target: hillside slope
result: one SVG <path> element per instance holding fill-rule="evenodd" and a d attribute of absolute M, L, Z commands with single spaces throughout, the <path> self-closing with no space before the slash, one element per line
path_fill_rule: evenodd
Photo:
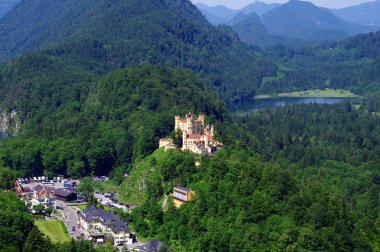
<path fill-rule="evenodd" d="M 233 17 L 238 13 L 238 10 L 230 9 L 222 5 L 210 6 L 201 3 L 197 3 L 196 5 L 199 10 L 204 14 L 206 18 L 210 23 L 214 25 L 218 25 L 223 24 L 229 20 Z"/>
<path fill-rule="evenodd" d="M 260 17 L 254 12 L 248 15 L 240 13 L 233 18 L 228 23 L 237 33 L 241 41 L 242 41 L 248 44 L 257 45 L 261 46 L 268 44 L 271 38 L 268 32 L 262 23 Z"/>
<path fill-rule="evenodd" d="M 178 70 L 170 70 L 162 67 L 144 66 L 136 66 L 131 68 L 117 70 L 87 86 L 89 94 L 83 95 L 72 86 L 63 87 L 68 94 L 64 97 L 60 97 L 55 89 L 60 87 L 47 86 L 44 94 L 42 86 L 38 93 L 31 88 L 20 106 L 25 105 L 24 109 L 28 109 L 27 104 L 38 105 L 27 113 L 28 120 L 24 121 L 22 134 L 18 137 L 12 138 L 0 144 L 0 151 L 5 157 L 6 165 L 17 171 L 20 177 L 44 173 L 50 176 L 61 174 L 67 174 L 71 176 L 81 176 L 92 173 L 100 175 L 107 175 L 111 170 L 120 171 L 122 178 L 131 162 L 143 158 L 158 148 L 159 139 L 167 136 L 174 128 L 174 114 L 197 113 L 205 113 L 210 120 L 223 121 L 225 110 L 222 102 L 190 71 Z"/>
<path fill-rule="evenodd" d="M 318 46 L 295 49 L 288 49 L 282 46 L 278 46 L 268 51 L 281 63 L 289 68 L 285 73 L 285 77 L 278 80 L 268 80 L 267 86 L 277 91 L 285 89 L 293 90 L 323 88 L 341 88 L 350 90 L 357 94 L 368 95 L 372 95 L 375 93 L 380 93 L 380 32 L 375 32 L 356 36 L 342 41 Z"/>
<path fill-rule="evenodd" d="M 0 18 L 9 12 L 20 0 L 0 0 Z"/>
<path fill-rule="evenodd" d="M 368 26 L 374 26 L 378 28 L 380 28 L 380 0 L 376 0 L 376 1 L 366 3 L 345 8 L 339 9 L 333 9 L 332 12 L 339 17 L 350 22 L 356 23 Z"/>
<path fill-rule="evenodd" d="M 257 0 L 251 4 L 248 5 L 239 11 L 245 14 L 250 14 L 254 12 L 260 16 L 264 15 L 264 14 L 281 5 L 281 4 L 274 3 L 272 4 L 267 4 L 267 3 Z"/>
<path fill-rule="evenodd" d="M 116 0 L 111 2 L 104 0 L 73 0 L 55 1 L 31 0 L 22 2 L 10 14 L 0 21 L 0 59 L 4 61 L 17 55 L 31 52 L 43 48 L 42 54 L 50 59 L 57 58 L 78 69 L 101 75 L 117 68 L 127 66 L 139 64 L 150 64 L 195 70 L 225 101 L 231 101 L 253 96 L 256 88 L 260 86 L 263 77 L 273 75 L 276 70 L 276 65 L 262 58 L 259 53 L 248 49 L 240 42 L 235 33 L 225 27 L 216 28 L 208 23 L 197 9 L 188 1 L 163 0 L 159 1 L 148 0 L 143 2 L 135 0 L 128 1 Z M 263 60 L 266 64 L 259 64 Z M 22 65 L 30 65 L 26 62 Z"/>
<path fill-rule="evenodd" d="M 211 24 L 216 25 L 225 24 L 229 22 L 232 18 L 241 13 L 248 15 L 254 13 L 258 14 L 260 16 L 273 9 L 281 5 L 279 4 L 267 4 L 258 0 L 248 5 L 243 8 L 238 10 L 234 9 L 230 9 L 222 5 L 219 5 L 211 7 L 205 4 L 201 3 L 197 3 L 196 5 L 200 11 L 204 14 L 206 18 Z"/>

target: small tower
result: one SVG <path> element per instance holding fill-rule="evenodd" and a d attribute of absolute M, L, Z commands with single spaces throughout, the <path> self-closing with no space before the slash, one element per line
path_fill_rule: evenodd
<path fill-rule="evenodd" d="M 181 119 L 179 115 L 175 115 L 175 130 L 179 129 L 181 126 L 180 125 L 180 121 Z"/>
<path fill-rule="evenodd" d="M 183 138 L 182 136 L 183 139 L 182 150 L 186 150 L 187 148 L 187 140 L 188 136 L 186 131 L 184 130 L 183 129 L 182 134 Z"/>
<path fill-rule="evenodd" d="M 199 115 L 199 120 L 201 121 L 203 128 L 205 125 L 205 115 L 203 114 L 201 115 Z"/>

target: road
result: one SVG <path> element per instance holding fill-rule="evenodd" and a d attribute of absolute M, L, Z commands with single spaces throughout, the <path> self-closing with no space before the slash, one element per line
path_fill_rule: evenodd
<path fill-rule="evenodd" d="M 65 203 L 60 201 L 59 206 L 64 213 L 65 216 L 64 216 L 62 220 L 67 228 L 67 230 L 73 238 L 74 239 L 79 239 L 80 235 L 80 231 L 77 225 L 79 221 L 77 211 L 81 209 L 71 206 L 69 206 Z M 72 231 L 72 228 L 75 227 L 75 231 Z"/>
<path fill-rule="evenodd" d="M 117 203 L 113 203 L 110 199 L 101 194 L 97 193 L 95 193 L 94 196 L 96 199 L 100 199 L 101 200 L 101 204 L 104 205 L 111 204 L 117 208 L 119 209 L 123 209 L 124 211 L 128 211 L 128 208 L 125 206 L 123 206 Z"/>

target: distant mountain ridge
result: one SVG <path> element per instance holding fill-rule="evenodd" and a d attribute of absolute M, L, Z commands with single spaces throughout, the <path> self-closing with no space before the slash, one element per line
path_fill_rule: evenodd
<path fill-rule="evenodd" d="M 249 14 L 253 12 L 254 12 L 260 16 L 261 16 L 277 7 L 281 5 L 281 4 L 276 3 L 270 4 L 257 0 L 251 4 L 241 9 L 239 12 L 241 12 L 245 14 Z"/>
<path fill-rule="evenodd" d="M 212 7 L 202 3 L 197 3 L 196 5 L 202 12 L 210 23 L 214 25 L 224 24 L 229 22 L 232 18 L 240 13 L 246 14 L 250 14 L 253 12 L 257 13 L 260 16 L 273 9 L 279 6 L 281 4 L 267 4 L 260 1 L 256 1 L 248 5 L 241 9 L 231 9 L 221 5 L 214 6 Z"/>
<path fill-rule="evenodd" d="M 11 60 L 4 68 L 4 72 L 0 72 L 0 107 L 20 107 L 14 104 L 30 104 L 22 108 L 26 113 L 32 109 L 31 103 L 39 104 L 38 100 L 33 102 L 27 95 L 29 88 L 35 92 L 45 92 L 38 89 L 53 90 L 57 93 L 63 92 L 65 86 L 75 85 L 79 87 L 89 79 L 104 75 L 110 71 L 128 66 L 148 64 L 174 68 L 182 68 L 194 71 L 226 102 L 252 97 L 261 84 L 263 78 L 276 75 L 277 65 L 264 57 L 261 53 L 250 49 L 240 41 L 232 29 L 225 27 L 215 27 L 208 23 L 199 10 L 189 0 L 145 0 L 114 0 L 24 0 L 0 21 L 0 61 L 5 62 Z M 79 94 L 85 92 L 80 88 Z M 23 57 L 14 60 L 18 55 Z M 88 91 L 88 86 L 82 88 Z"/>
<path fill-rule="evenodd" d="M 365 25 L 374 26 L 380 28 L 380 0 L 376 0 L 376 1 L 365 3 L 359 5 L 351 6 L 346 8 L 338 9 L 333 9 L 332 12 L 339 17 L 343 19 L 351 22 L 360 24 Z"/>
<path fill-rule="evenodd" d="M 347 21 L 333 14 L 331 10 L 318 7 L 307 1 L 291 0 L 284 4 L 268 4 L 258 1 L 251 4 L 242 9 L 237 11 L 238 12 L 231 20 L 226 20 L 225 12 L 218 11 L 218 17 L 213 16 L 217 10 L 225 10 L 229 8 L 219 6 L 214 8 L 203 4 L 198 5 L 208 20 L 214 25 L 222 23 L 229 25 L 238 33 L 240 39 L 244 42 L 253 45 L 264 46 L 278 43 L 290 45 L 294 42 L 288 40 L 307 41 L 340 40 L 350 36 L 377 30 L 372 26 L 367 26 Z M 374 3 L 369 3 L 368 6 L 375 6 L 380 0 L 378 0 Z M 255 15 L 249 16 L 255 12 L 260 18 L 251 18 Z M 233 13 L 230 9 L 229 16 Z M 238 24 L 239 19 L 242 23 Z"/>
<path fill-rule="evenodd" d="M 6 14 L 19 2 L 21 1 L 19 0 L 0 0 L 0 18 Z"/>
<path fill-rule="evenodd" d="M 371 29 L 363 26 L 345 21 L 332 14 L 328 9 L 320 8 L 309 2 L 295 0 L 291 0 L 288 2 L 263 15 L 263 22 L 269 33 L 275 35 L 284 36 L 289 38 L 305 40 L 333 40 L 340 39 L 362 33 L 371 31 Z"/>

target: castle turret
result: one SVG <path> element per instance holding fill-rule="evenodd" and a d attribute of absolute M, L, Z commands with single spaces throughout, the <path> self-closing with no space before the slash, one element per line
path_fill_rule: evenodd
<path fill-rule="evenodd" d="M 184 130 L 182 131 L 183 141 L 182 148 L 183 150 L 187 149 L 187 140 L 188 136 L 186 131 Z"/>
<path fill-rule="evenodd" d="M 181 129 L 180 120 L 181 122 L 181 117 L 178 115 L 176 115 L 175 118 L 175 131 L 178 131 L 176 130 Z"/>
<path fill-rule="evenodd" d="M 203 113 L 202 115 L 198 115 L 200 116 L 198 117 L 204 127 L 205 123 L 205 116 Z"/>
<path fill-rule="evenodd" d="M 212 124 L 210 131 L 210 136 L 214 137 L 214 127 Z"/>

